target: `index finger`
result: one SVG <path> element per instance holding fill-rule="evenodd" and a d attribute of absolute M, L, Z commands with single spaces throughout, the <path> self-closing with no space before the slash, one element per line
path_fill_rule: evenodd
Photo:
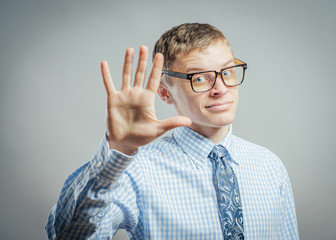
<path fill-rule="evenodd" d="M 109 67 L 107 61 L 102 61 L 101 64 L 101 71 L 104 84 L 107 94 L 108 95 L 115 93 L 115 91 L 116 91 L 113 83 L 112 80 L 110 73 Z"/>
<path fill-rule="evenodd" d="M 149 77 L 146 89 L 156 92 L 159 86 L 160 81 L 162 72 L 163 63 L 164 59 L 162 54 L 161 53 L 157 53 L 155 56 L 153 63 L 153 67 L 151 71 L 151 73 Z"/>

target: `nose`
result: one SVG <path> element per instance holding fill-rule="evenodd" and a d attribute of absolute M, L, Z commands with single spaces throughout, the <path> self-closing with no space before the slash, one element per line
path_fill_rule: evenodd
<path fill-rule="evenodd" d="M 228 92 L 228 88 L 224 83 L 221 76 L 218 74 L 217 73 L 215 84 L 213 88 L 211 90 L 211 95 L 223 95 L 227 93 Z"/>

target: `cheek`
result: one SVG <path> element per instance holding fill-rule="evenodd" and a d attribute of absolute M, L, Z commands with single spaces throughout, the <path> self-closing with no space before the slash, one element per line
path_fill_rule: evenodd
<path fill-rule="evenodd" d="M 195 116 L 200 115 L 200 113 L 204 110 L 203 106 L 204 106 L 203 102 L 204 102 L 207 93 L 201 94 L 203 93 L 196 93 L 191 89 L 190 84 L 189 82 L 178 82 L 180 83 L 175 83 L 173 88 L 170 90 L 174 105 L 180 114 L 188 116 Z"/>
<path fill-rule="evenodd" d="M 198 98 L 190 98 L 192 99 L 187 99 L 188 104 L 187 105 L 188 109 L 185 110 L 186 113 L 195 121 L 197 121 L 201 119 L 206 115 L 206 111 L 203 106 L 204 106 L 202 99 Z"/>
<path fill-rule="evenodd" d="M 202 111 L 202 104 L 199 98 L 196 98 L 196 96 L 194 94 L 190 95 L 183 91 L 178 91 L 178 95 L 179 96 L 175 97 L 175 105 L 179 112 L 184 115 L 188 116 L 197 115 L 195 116 L 199 115 L 200 111 Z"/>
<path fill-rule="evenodd" d="M 238 104 L 239 94 L 239 87 L 234 88 L 236 89 L 233 89 L 232 95 L 233 93 L 234 98 Z"/>

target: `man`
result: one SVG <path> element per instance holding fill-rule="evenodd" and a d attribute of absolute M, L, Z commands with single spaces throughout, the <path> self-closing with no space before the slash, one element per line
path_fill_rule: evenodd
<path fill-rule="evenodd" d="M 133 85 L 131 73 L 134 51 L 127 48 L 123 70 L 121 91 L 115 90 L 106 61 L 101 63 L 102 74 L 107 94 L 107 131 L 92 160 L 74 172 L 66 181 L 57 204 L 50 213 L 46 228 L 48 239 L 111 239 L 118 229 L 126 229 L 131 239 L 298 239 L 298 233 L 293 194 L 288 176 L 282 162 L 270 151 L 232 135 L 231 123 L 234 119 L 238 102 L 238 87 L 244 80 L 246 63 L 234 58 L 230 45 L 221 32 L 213 26 L 194 23 L 177 26 L 163 34 L 156 44 L 153 53 L 153 67 L 145 88 L 144 84 L 148 51 L 147 47 L 141 46 L 137 68 Z M 160 122 L 155 115 L 154 102 L 156 91 L 167 104 L 173 104 L 180 115 Z M 157 138 L 172 128 L 173 132 L 159 139 Z"/>

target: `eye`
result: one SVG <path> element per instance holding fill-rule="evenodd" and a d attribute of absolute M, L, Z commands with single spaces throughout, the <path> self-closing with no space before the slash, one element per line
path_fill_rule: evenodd
<path fill-rule="evenodd" d="M 231 71 L 230 70 L 226 70 L 222 72 L 222 77 L 225 78 L 229 77 L 231 75 Z"/>
<path fill-rule="evenodd" d="M 200 75 L 202 76 L 197 76 L 194 78 L 193 79 L 193 83 L 198 84 L 206 82 L 207 80 L 205 77 L 205 76 Z"/>

